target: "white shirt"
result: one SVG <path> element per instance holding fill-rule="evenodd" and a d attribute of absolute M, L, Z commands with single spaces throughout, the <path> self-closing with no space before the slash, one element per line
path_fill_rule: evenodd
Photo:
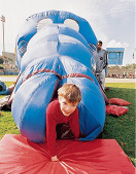
<path fill-rule="evenodd" d="M 98 50 L 97 50 L 93 52 L 93 57 L 96 63 L 96 72 L 98 73 L 102 72 L 103 69 L 106 68 L 107 64 L 108 66 L 108 60 L 106 50 L 102 49 Z"/>

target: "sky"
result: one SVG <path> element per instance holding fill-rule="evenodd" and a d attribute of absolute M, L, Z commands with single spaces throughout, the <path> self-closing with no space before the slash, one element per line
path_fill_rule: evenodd
<path fill-rule="evenodd" d="M 108 47 L 121 47 L 125 48 L 123 65 L 134 63 L 136 60 L 136 56 L 133 60 L 133 54 L 136 47 L 136 43 L 135 40 L 136 36 L 135 31 L 136 27 L 136 23 L 135 19 L 136 15 L 136 4 L 135 0 L 76 0 L 11 0 L 0 0 L 0 16 L 5 16 L 4 30 L 5 36 L 5 51 L 10 52 L 14 52 L 15 44 L 15 40 L 20 28 L 24 22 L 26 18 L 27 18 L 33 14 L 43 12 L 49 10 L 54 10 L 67 11 L 79 16 L 87 20 L 90 24 L 98 40 L 103 40 L 103 48 L 105 49 Z M 0 55 L 2 55 L 3 45 L 3 30 L 2 23 L 0 20 Z"/>

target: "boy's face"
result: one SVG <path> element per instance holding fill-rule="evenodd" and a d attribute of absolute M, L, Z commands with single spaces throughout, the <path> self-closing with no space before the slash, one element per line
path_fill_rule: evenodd
<path fill-rule="evenodd" d="M 60 104 L 60 108 L 64 116 L 69 116 L 74 112 L 77 107 L 78 103 L 69 103 L 64 97 L 60 96 L 58 98 Z"/>

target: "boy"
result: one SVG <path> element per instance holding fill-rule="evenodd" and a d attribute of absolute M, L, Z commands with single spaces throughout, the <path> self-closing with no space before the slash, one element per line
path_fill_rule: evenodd
<path fill-rule="evenodd" d="M 50 151 L 51 155 L 51 161 L 57 161 L 59 160 L 56 153 L 55 148 L 57 135 L 56 130 L 56 125 L 59 124 L 64 123 L 68 123 L 75 138 L 78 138 L 80 133 L 79 122 L 79 115 L 78 111 L 77 106 L 81 100 L 81 94 L 80 90 L 76 85 L 72 84 L 65 84 L 60 88 L 58 90 L 58 99 L 55 100 L 50 103 L 47 108 L 46 115 L 46 129 L 47 145 Z"/>

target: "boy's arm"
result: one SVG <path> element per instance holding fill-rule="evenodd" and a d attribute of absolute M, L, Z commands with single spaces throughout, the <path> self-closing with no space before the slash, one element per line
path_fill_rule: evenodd
<path fill-rule="evenodd" d="M 75 138 L 79 138 L 80 133 L 79 120 L 79 115 L 78 108 L 69 122 L 69 125 L 73 134 Z"/>
<path fill-rule="evenodd" d="M 56 122 L 52 114 L 51 115 L 49 110 L 47 110 L 46 117 L 46 134 L 47 142 L 47 146 L 50 151 L 52 157 L 56 156 L 56 146 L 55 148 L 56 144 L 56 135 L 57 137 L 56 132 Z"/>

